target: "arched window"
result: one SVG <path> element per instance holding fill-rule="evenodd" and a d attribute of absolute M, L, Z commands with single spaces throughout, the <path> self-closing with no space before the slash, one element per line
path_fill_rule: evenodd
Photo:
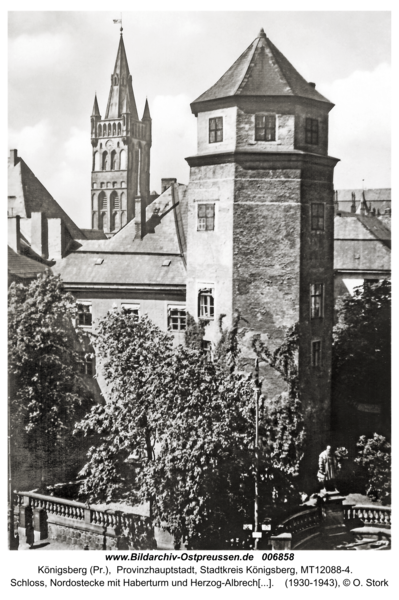
<path fill-rule="evenodd" d="M 120 223 L 120 215 L 119 211 L 116 211 L 113 215 L 113 230 L 119 230 L 121 226 Z"/>
<path fill-rule="evenodd" d="M 97 197 L 96 193 L 95 195 L 94 193 L 92 196 L 92 210 L 94 211 L 98 210 Z"/>
<path fill-rule="evenodd" d="M 111 153 L 111 170 L 115 170 L 116 168 L 116 152 L 114 149 Z"/>
<path fill-rule="evenodd" d="M 120 187 L 123 187 L 121 188 L 125 187 L 125 183 L 123 180 L 120 185 Z"/>
<path fill-rule="evenodd" d="M 98 199 L 99 203 L 99 209 L 101 210 L 105 210 L 107 207 L 107 197 L 105 193 L 106 192 L 100 192 Z"/>
<path fill-rule="evenodd" d="M 108 154 L 105 150 L 102 155 L 102 170 L 107 170 L 107 166 Z"/>
<path fill-rule="evenodd" d="M 121 150 L 120 155 L 120 169 L 122 170 L 126 170 L 127 168 L 127 160 L 126 152 L 125 150 Z"/>
<path fill-rule="evenodd" d="M 103 136 L 106 136 L 107 132 L 107 128 L 106 124 L 104 124 L 103 129 Z"/>
<path fill-rule="evenodd" d="M 107 230 L 108 228 L 107 212 L 102 212 L 100 216 L 100 227 L 98 227 L 102 230 Z"/>
<path fill-rule="evenodd" d="M 92 228 L 94 229 L 98 229 L 98 214 L 97 212 L 93 212 L 92 217 Z"/>
<path fill-rule="evenodd" d="M 102 134 L 102 128 L 100 124 L 98 126 L 98 135 L 101 136 Z"/>
<path fill-rule="evenodd" d="M 120 196 L 120 203 L 122 211 L 127 209 L 126 202 L 126 195 L 123 191 Z"/>
<path fill-rule="evenodd" d="M 101 188 L 104 188 L 105 187 L 105 183 L 103 182 L 101 182 L 100 185 Z"/>
<path fill-rule="evenodd" d="M 126 225 L 127 221 L 127 216 L 126 211 L 122 211 L 121 216 L 121 225 L 122 227 Z"/>
<path fill-rule="evenodd" d="M 113 182 L 112 185 L 113 188 L 116 188 L 117 186 L 117 182 Z"/>
<path fill-rule="evenodd" d="M 92 187 L 95 188 L 97 188 L 97 183 L 95 182 L 94 181 Z"/>
<path fill-rule="evenodd" d="M 113 136 L 117 135 L 116 134 L 116 125 L 117 124 L 113 123 Z"/>
<path fill-rule="evenodd" d="M 108 136 L 111 136 L 111 125 L 109 122 L 108 127 Z"/>
<path fill-rule="evenodd" d="M 118 126 L 118 135 L 121 135 L 121 124 L 119 121 Z"/>
<path fill-rule="evenodd" d="M 120 202 L 118 194 L 115 190 L 111 194 L 110 198 L 111 204 L 111 211 L 118 210 L 120 209 Z"/>
<path fill-rule="evenodd" d="M 93 171 L 99 171 L 100 169 L 100 157 L 99 152 L 96 151 L 93 156 Z"/>

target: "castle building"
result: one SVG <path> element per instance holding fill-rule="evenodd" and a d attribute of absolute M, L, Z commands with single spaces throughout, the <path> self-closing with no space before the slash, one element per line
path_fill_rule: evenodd
<path fill-rule="evenodd" d="M 93 227 L 97 226 L 113 239 L 89 240 L 56 264 L 53 270 L 61 274 L 65 287 L 74 294 L 80 307 L 83 327 L 90 328 L 113 307 L 125 306 L 139 315 L 146 313 L 158 326 L 172 332 L 177 343 L 183 342 L 186 310 L 198 320 L 206 321 L 205 342 L 211 346 L 220 336 L 219 322 L 229 327 L 237 310 L 242 315 L 240 334 L 244 357 L 253 360 L 252 343 L 258 337 L 272 349 L 280 345 L 289 326 L 299 323 L 299 365 L 301 397 L 311 444 L 318 453 L 330 429 L 331 348 L 334 301 L 333 259 L 334 229 L 333 172 L 337 159 L 328 156 L 328 115 L 333 105 L 316 90 L 315 84 L 307 83 L 262 31 L 219 81 L 190 105 L 198 123 L 198 154 L 187 158 L 191 176 L 187 186 L 164 180 L 161 196 L 150 203 L 148 178 L 151 126 L 147 104 L 142 122 L 138 120 L 123 41 L 121 36 L 105 120 L 101 119 L 96 100 L 92 118 L 93 169 L 92 205 Z M 278 372 L 264 366 L 264 391 L 269 400 L 287 389 Z"/>
<path fill-rule="evenodd" d="M 150 198 L 149 184 L 150 178 L 150 150 L 152 142 L 152 124 L 148 102 L 146 102 L 142 119 L 139 119 L 132 85 L 132 77 L 129 70 L 121 27 L 120 40 L 114 70 L 111 76 L 111 85 L 104 120 L 101 116 L 96 95 L 91 118 L 92 167 L 91 186 L 92 228 L 103 230 L 109 238 L 135 217 L 135 199 L 141 199 L 142 212 Z"/>

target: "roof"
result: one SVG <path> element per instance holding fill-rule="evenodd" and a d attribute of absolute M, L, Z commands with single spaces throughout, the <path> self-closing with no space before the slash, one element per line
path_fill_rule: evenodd
<path fill-rule="evenodd" d="M 352 194 L 354 194 L 356 200 L 360 201 L 364 192 L 365 201 L 374 201 L 391 200 L 391 188 L 378 188 L 374 189 L 350 189 L 336 190 L 336 199 L 339 201 L 352 201 Z"/>
<path fill-rule="evenodd" d="M 85 236 L 79 228 L 55 200 L 22 159 L 18 157 L 16 164 L 10 163 L 8 169 L 8 204 L 14 215 L 19 215 L 23 218 L 31 218 L 31 212 L 43 212 L 47 218 L 61 218 L 63 221 L 70 235 L 74 239 L 85 239 Z"/>
<path fill-rule="evenodd" d="M 334 269 L 345 271 L 390 271 L 391 265 L 391 233 L 377 217 L 342 212 L 334 219 Z"/>
<path fill-rule="evenodd" d="M 82 228 L 81 230 L 85 236 L 86 240 L 102 240 L 107 239 L 107 237 L 104 232 L 105 231 L 94 229 L 88 229 Z"/>
<path fill-rule="evenodd" d="M 13 249 L 8 246 L 8 270 L 9 274 L 22 279 L 30 279 L 35 277 L 39 274 L 45 272 L 49 267 L 26 256 L 16 253 Z"/>
<path fill-rule="evenodd" d="M 105 119 L 120 118 L 123 113 L 130 113 L 134 119 L 139 120 L 137 110 L 127 58 L 122 34 L 121 34 L 111 85 L 106 112 Z M 114 78 L 116 75 L 118 79 L 118 83 L 114 85 Z"/>
<path fill-rule="evenodd" d="M 99 111 L 98 100 L 97 102 L 97 97 L 95 94 L 95 97 L 92 114 L 91 116 L 98 117 L 100 117 L 101 116 Z"/>
<path fill-rule="evenodd" d="M 331 104 L 328 100 L 317 91 L 314 86 L 307 82 L 271 41 L 261 28 L 259 35 L 228 70 L 213 86 L 195 100 L 192 104 L 223 98 L 235 96 L 293 96 L 307 98 Z"/>
<path fill-rule="evenodd" d="M 146 208 L 146 233 L 143 239 L 136 235 L 136 224 L 134 218 L 110 239 L 100 240 L 88 240 L 77 250 L 56 263 L 53 271 L 60 274 L 65 284 L 110 285 L 118 285 L 122 286 L 139 285 L 184 286 L 186 282 L 185 254 L 186 250 L 185 242 L 187 227 L 187 209 L 186 186 L 180 185 L 169 188 Z M 165 261 L 170 263 L 166 266 Z"/>

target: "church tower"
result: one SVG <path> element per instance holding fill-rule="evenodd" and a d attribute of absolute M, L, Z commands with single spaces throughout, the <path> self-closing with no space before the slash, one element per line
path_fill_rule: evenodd
<path fill-rule="evenodd" d="M 150 150 L 152 142 L 152 122 L 147 100 L 146 102 L 143 117 L 139 120 L 132 84 L 132 77 L 129 71 L 121 27 L 120 41 L 114 69 L 111 79 L 111 85 L 104 119 L 101 118 L 96 95 L 91 119 L 92 167 L 91 186 L 92 228 L 103 230 L 109 238 L 135 217 L 135 205 L 141 203 L 144 207 L 149 203 L 150 167 Z M 141 202 L 136 203 L 139 198 Z"/>
<path fill-rule="evenodd" d="M 191 170 L 188 189 L 187 310 L 197 318 L 208 322 L 204 337 L 213 343 L 219 336 L 218 318 L 225 314 L 224 325 L 230 325 L 235 311 L 239 310 L 243 318 L 240 331 L 242 347 L 248 363 L 253 364 L 252 342 L 254 337 L 262 339 L 273 350 L 281 344 L 289 327 L 299 322 L 299 366 L 301 399 L 313 456 L 322 450 L 330 429 L 331 354 L 333 315 L 333 222 L 334 218 L 333 173 L 337 160 L 328 156 L 328 113 L 334 106 L 315 89 L 315 83 L 307 83 L 262 31 L 218 82 L 190 105 L 198 123 L 197 155 L 187 158 Z M 263 387 L 267 398 L 273 398 L 285 390 L 285 384 L 277 372 L 264 366 Z"/>

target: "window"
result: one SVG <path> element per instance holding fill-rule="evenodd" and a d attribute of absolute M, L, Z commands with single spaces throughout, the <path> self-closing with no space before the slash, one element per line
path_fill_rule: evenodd
<path fill-rule="evenodd" d="M 102 170 L 107 170 L 107 162 L 108 154 L 105 150 L 102 155 Z"/>
<path fill-rule="evenodd" d="M 122 304 L 122 309 L 126 312 L 132 315 L 135 321 L 138 321 L 140 316 L 140 305 L 136 304 Z"/>
<path fill-rule="evenodd" d="M 209 119 L 209 143 L 219 142 L 223 141 L 223 117 L 217 117 Z"/>
<path fill-rule="evenodd" d="M 121 135 L 121 124 L 119 121 L 118 126 L 118 135 Z M 118 142 L 118 146 L 119 148 L 119 144 Z"/>
<path fill-rule="evenodd" d="M 112 131 L 111 129 L 111 125 L 109 122 L 108 127 L 108 136 L 111 136 Z"/>
<path fill-rule="evenodd" d="M 198 302 L 198 314 L 199 318 L 210 319 L 214 319 L 214 304 L 213 289 L 203 289 L 199 291 Z"/>
<path fill-rule="evenodd" d="M 82 327 L 91 327 L 92 325 L 92 315 L 91 308 L 92 310 L 91 304 L 85 303 L 79 303 L 77 304 L 78 314 L 78 325 Z"/>
<path fill-rule="evenodd" d="M 311 203 L 311 230 L 324 230 L 324 203 Z"/>
<path fill-rule="evenodd" d="M 101 136 L 102 134 L 102 128 L 100 124 L 98 126 L 98 135 Z"/>
<path fill-rule="evenodd" d="M 182 306 L 170 306 L 168 309 L 168 329 L 174 331 L 186 331 L 186 308 Z"/>
<path fill-rule="evenodd" d="M 202 340 L 201 345 L 202 350 L 206 358 L 207 362 L 211 362 L 212 360 L 212 351 L 211 342 L 207 340 Z"/>
<path fill-rule="evenodd" d="M 94 370 L 93 357 L 91 353 L 87 353 L 81 352 L 80 355 L 82 362 L 80 365 L 80 372 L 85 375 L 87 375 L 93 377 L 94 373 Z"/>
<path fill-rule="evenodd" d="M 319 141 L 319 123 L 317 119 L 310 118 L 306 118 L 305 133 L 305 143 L 314 145 L 318 145 Z"/>
<path fill-rule="evenodd" d="M 98 198 L 99 202 L 99 206 L 100 210 L 108 208 L 107 207 L 107 197 L 105 193 L 106 192 L 100 192 Z"/>
<path fill-rule="evenodd" d="M 198 216 L 197 231 L 213 231 L 215 228 L 215 204 L 198 204 Z"/>
<path fill-rule="evenodd" d="M 113 123 L 113 136 L 117 135 L 116 134 L 116 125 L 117 124 Z"/>
<path fill-rule="evenodd" d="M 111 170 L 115 170 L 116 168 L 116 152 L 114 149 L 111 153 Z"/>
<path fill-rule="evenodd" d="M 311 319 L 320 318 L 324 316 L 324 284 L 313 284 L 310 286 L 311 304 Z"/>
<path fill-rule="evenodd" d="M 276 117 L 273 115 L 255 115 L 255 141 L 276 141 Z"/>
<path fill-rule="evenodd" d="M 311 363 L 313 367 L 320 367 L 321 365 L 321 341 L 317 340 L 318 341 L 312 341 L 312 347 Z"/>

